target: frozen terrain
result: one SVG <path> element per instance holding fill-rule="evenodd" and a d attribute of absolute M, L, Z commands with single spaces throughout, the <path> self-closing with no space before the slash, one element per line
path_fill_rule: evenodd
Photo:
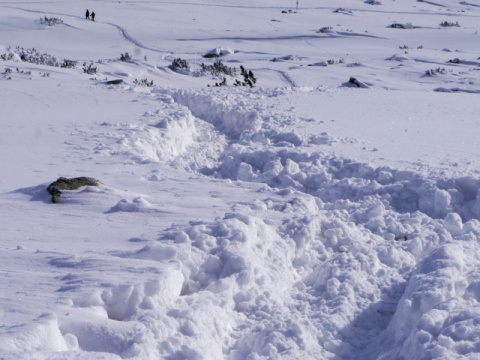
<path fill-rule="evenodd" d="M 148 0 L 142 1 L 0 0 L 0 172 L 0 359 L 78 360 L 103 359 L 231 360 L 288 359 L 480 359 L 480 48 L 480 0 L 394 1 L 324 0 L 273 0 Z M 93 177 L 101 184 L 62 192 L 59 203 L 53 204 L 46 187 L 58 178 Z M 95 22 L 85 19 L 86 8 L 96 13 Z M 241 68 L 256 80 L 249 86 Z"/>

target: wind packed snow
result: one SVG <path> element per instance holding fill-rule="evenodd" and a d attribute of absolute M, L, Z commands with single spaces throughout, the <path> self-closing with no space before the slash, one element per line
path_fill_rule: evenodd
<path fill-rule="evenodd" d="M 480 33 L 480 4 L 477 0 L 463 1 L 264 0 L 106 1 L 24 1 L 0 0 L 0 95 L 1 101 L 0 176 L 0 359 L 82 360 L 90 359 L 245 360 L 276 359 L 480 359 L 480 121 Z M 101 184 L 63 191 L 59 203 L 53 204 L 46 187 L 58 178 L 92 177 Z M 95 22 L 85 18 L 86 8 L 96 13 Z"/>

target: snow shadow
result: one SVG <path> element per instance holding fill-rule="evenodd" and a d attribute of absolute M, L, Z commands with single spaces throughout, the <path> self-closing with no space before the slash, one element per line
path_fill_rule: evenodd
<path fill-rule="evenodd" d="M 10 194 L 21 194 L 26 195 L 30 197 L 30 201 L 38 201 L 46 203 L 51 203 L 51 196 L 47 191 L 47 184 L 41 184 L 43 185 L 39 185 L 31 187 L 21 188 L 10 192 Z"/>
<path fill-rule="evenodd" d="M 346 326 L 339 330 L 341 336 L 336 337 L 343 340 L 335 346 L 335 353 L 345 358 L 366 359 L 376 359 L 394 346 L 394 343 L 386 333 L 391 322 L 396 312 L 398 304 L 405 290 L 406 283 L 394 284 L 389 288 L 382 289 L 385 299 L 372 303 L 367 308 L 355 315 L 351 322 Z"/>

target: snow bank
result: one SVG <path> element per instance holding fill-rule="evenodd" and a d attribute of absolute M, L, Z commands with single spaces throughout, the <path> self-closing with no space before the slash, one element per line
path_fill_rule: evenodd
<path fill-rule="evenodd" d="M 243 102 L 234 94 L 220 90 L 216 91 L 196 91 L 180 90 L 173 93 L 172 95 L 176 102 L 186 107 L 197 117 L 212 124 L 218 129 L 234 139 L 238 139 L 244 132 L 252 132 L 259 129 L 260 125 L 258 116 L 258 112 L 253 109 L 246 98 Z"/>
<path fill-rule="evenodd" d="M 138 163 L 165 161 L 170 160 L 185 151 L 188 146 L 192 144 L 196 131 L 194 120 L 191 114 L 183 109 L 169 109 L 169 107 L 160 105 L 158 109 L 154 111 L 148 111 L 144 113 L 143 118 L 138 121 L 133 120 L 128 123 L 117 123 L 105 122 L 101 124 L 101 130 L 96 136 L 98 143 L 93 150 L 97 153 L 108 156 L 119 154 L 128 154 L 132 160 Z M 171 98 L 163 96 L 158 97 L 159 104 L 164 103 L 169 104 Z"/>
<path fill-rule="evenodd" d="M 42 351 L 55 352 L 68 350 L 67 343 L 59 329 L 57 318 L 54 314 L 48 313 L 40 316 L 30 323 L 1 329 L 3 333 L 2 340 L 2 350 L 8 352 L 20 354 L 27 356 L 36 351 Z"/>

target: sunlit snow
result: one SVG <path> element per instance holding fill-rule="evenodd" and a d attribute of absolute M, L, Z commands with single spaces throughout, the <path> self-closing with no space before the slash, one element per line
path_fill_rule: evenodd
<path fill-rule="evenodd" d="M 330 0 L 148 0 L 144 1 L 0 0 L 0 169 L 0 359 L 85 359 L 249 360 L 272 359 L 480 359 L 480 100 L 480 4 L 479 0 L 398 1 Z M 47 187 L 58 178 L 92 177 L 100 184 L 62 191 L 59 203 L 52 203 Z M 95 22 L 84 18 L 87 9 L 96 13 Z"/>

